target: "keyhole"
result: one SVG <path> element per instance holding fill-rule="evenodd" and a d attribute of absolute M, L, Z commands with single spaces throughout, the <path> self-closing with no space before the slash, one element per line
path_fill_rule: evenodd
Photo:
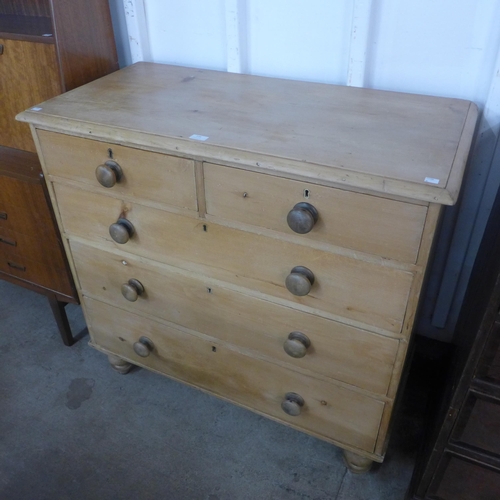
<path fill-rule="evenodd" d="M 205 224 L 203 224 L 203 231 L 206 232 L 207 232 L 207 225 Z"/>
<path fill-rule="evenodd" d="M 212 346 L 212 352 L 216 352 L 216 350 L 217 350 L 215 346 Z"/>
<path fill-rule="evenodd" d="M 310 196 L 310 191 L 308 189 L 304 189 L 304 198 L 308 199 Z"/>
<path fill-rule="evenodd" d="M 108 148 L 108 157 L 111 159 L 113 159 L 113 152 L 111 148 Z"/>

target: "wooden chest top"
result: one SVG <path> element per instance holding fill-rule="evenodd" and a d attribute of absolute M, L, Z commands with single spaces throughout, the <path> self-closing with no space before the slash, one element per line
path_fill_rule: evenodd
<path fill-rule="evenodd" d="M 318 183 L 338 185 L 445 204 L 453 204 L 456 200 L 477 115 L 477 107 L 469 101 L 267 78 L 148 63 L 139 63 L 21 113 L 18 118 L 44 128 L 63 129 L 72 134 L 108 139 L 159 151 L 177 151 L 181 154 L 211 156 L 247 168 L 305 179 L 314 179 Z"/>

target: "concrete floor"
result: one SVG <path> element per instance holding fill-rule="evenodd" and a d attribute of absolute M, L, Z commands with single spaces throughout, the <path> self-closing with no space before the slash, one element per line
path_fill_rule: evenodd
<path fill-rule="evenodd" d="M 223 500 L 314 500 L 402 500 L 410 480 L 420 431 L 418 421 L 407 409 L 399 414 L 385 463 L 360 476 L 347 471 L 338 448 L 156 374 L 138 368 L 124 377 L 111 369 L 105 356 L 88 346 L 88 334 L 79 306 L 67 306 L 73 329 L 82 339 L 70 349 L 62 344 L 46 298 L 0 280 L 0 500 L 114 499 Z"/>

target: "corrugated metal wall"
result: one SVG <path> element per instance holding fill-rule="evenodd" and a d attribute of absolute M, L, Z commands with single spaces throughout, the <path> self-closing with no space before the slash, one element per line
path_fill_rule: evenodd
<path fill-rule="evenodd" d="M 110 0 L 116 21 L 122 60 L 126 63 L 144 60 L 261 75 L 468 99 L 477 103 L 482 113 L 460 205 L 447 210 L 436 256 L 422 310 L 419 331 L 431 337 L 450 340 L 469 274 L 493 199 L 500 184 L 500 152 L 497 147 L 500 124 L 500 0 L 308 0 L 145 0 Z"/>

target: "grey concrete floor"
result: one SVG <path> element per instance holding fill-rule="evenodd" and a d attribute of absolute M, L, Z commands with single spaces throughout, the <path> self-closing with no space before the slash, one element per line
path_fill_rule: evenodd
<path fill-rule="evenodd" d="M 88 346 L 88 333 L 79 306 L 67 306 L 73 330 L 82 338 L 72 347 L 63 346 L 46 298 L 0 280 L 0 500 L 114 499 L 225 500 L 306 500 L 403 500 L 414 465 L 418 421 L 402 412 L 398 418 L 385 463 L 364 475 L 354 475 L 346 469 L 338 448 L 159 375 L 138 368 L 124 377 L 111 369 L 105 356 Z"/>

